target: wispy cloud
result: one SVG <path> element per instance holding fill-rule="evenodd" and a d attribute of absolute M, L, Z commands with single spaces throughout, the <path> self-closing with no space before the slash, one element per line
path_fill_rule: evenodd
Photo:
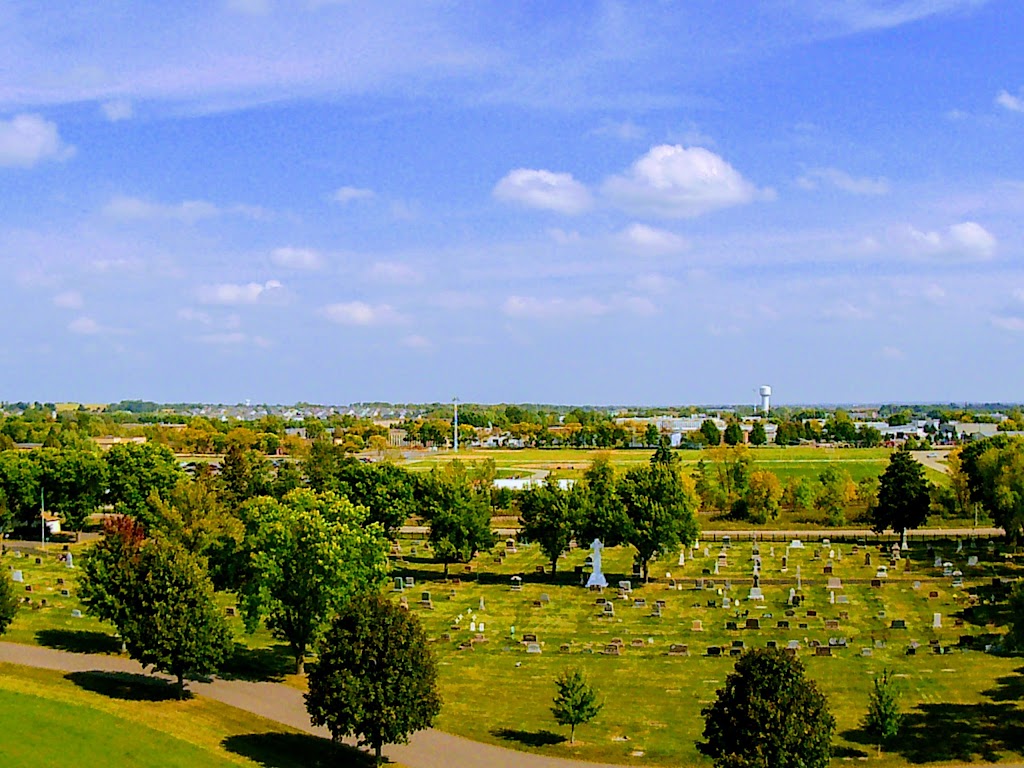
<path fill-rule="evenodd" d="M 54 306 L 66 309 L 81 309 L 84 305 L 84 300 L 80 292 L 71 290 L 60 293 L 54 296 L 52 300 Z"/>
<path fill-rule="evenodd" d="M 134 113 L 132 102 L 126 99 L 117 99 L 104 102 L 101 105 L 101 110 L 106 119 L 111 122 L 119 122 L 132 118 Z"/>
<path fill-rule="evenodd" d="M 227 215 L 232 215 L 252 219 L 263 219 L 270 215 L 265 209 L 255 206 L 236 204 L 224 207 L 202 200 L 188 200 L 173 204 L 158 203 L 132 196 L 115 196 L 103 208 L 103 214 L 109 218 L 132 221 L 175 221 L 190 224 Z"/>
<path fill-rule="evenodd" d="M 975 260 L 990 259 L 994 254 L 998 244 L 996 237 L 975 221 L 965 221 L 950 226 L 943 230 L 922 230 L 910 225 L 895 227 L 889 231 L 889 242 L 913 256 L 957 258 Z"/>
<path fill-rule="evenodd" d="M 619 241 L 632 250 L 644 253 L 666 254 L 679 252 L 685 250 L 689 247 L 689 242 L 681 236 L 672 232 L 639 223 L 635 223 L 619 234 Z"/>
<path fill-rule="evenodd" d="M 286 246 L 275 249 L 271 252 L 271 262 L 277 266 L 289 269 L 304 270 L 317 270 L 323 267 L 324 259 L 318 251 L 311 249 Z"/>
<path fill-rule="evenodd" d="M 813 190 L 818 189 L 823 183 L 842 191 L 857 195 L 887 195 L 890 191 L 890 184 L 886 178 L 855 177 L 844 171 L 834 168 L 814 168 L 807 171 L 797 180 L 797 184 L 804 189 Z"/>
<path fill-rule="evenodd" d="M 321 312 L 327 319 L 343 325 L 366 326 L 389 325 L 404 322 L 405 318 L 391 306 L 387 304 L 371 304 L 361 301 L 352 301 L 331 304 L 324 307 Z"/>
<path fill-rule="evenodd" d="M 36 114 L 19 114 L 8 120 L 0 120 L 0 167 L 13 167 L 30 168 L 44 161 L 63 161 L 74 155 L 75 148 L 65 143 L 60 137 L 57 125 Z"/>
<path fill-rule="evenodd" d="M 269 297 L 274 293 L 283 290 L 282 284 L 276 280 L 270 280 L 263 283 L 252 282 L 243 284 L 224 283 L 199 287 L 198 294 L 199 301 L 205 304 L 222 305 L 238 305 L 255 304 Z"/>
<path fill-rule="evenodd" d="M 1006 90 L 1002 90 L 997 96 L 995 100 L 996 104 L 1010 111 L 1024 113 L 1024 97 L 1012 94 Z"/>
<path fill-rule="evenodd" d="M 372 189 L 349 186 L 342 186 L 331 195 L 331 199 L 336 203 L 342 205 L 346 205 L 354 201 L 370 199 L 376 196 Z"/>

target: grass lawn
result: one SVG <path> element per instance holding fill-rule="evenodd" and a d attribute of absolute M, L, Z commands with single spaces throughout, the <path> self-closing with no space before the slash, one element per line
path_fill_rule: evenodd
<path fill-rule="evenodd" d="M 202 697 L 179 702 L 170 684 L 140 676 L 97 673 L 62 673 L 0 663 L 0 764 L 7 768 L 47 766 L 157 766 L 163 767 L 222 766 L 274 766 L 280 768 L 302 768 L 306 766 L 368 766 L 363 756 L 316 737 L 294 731 L 269 721 Z"/>

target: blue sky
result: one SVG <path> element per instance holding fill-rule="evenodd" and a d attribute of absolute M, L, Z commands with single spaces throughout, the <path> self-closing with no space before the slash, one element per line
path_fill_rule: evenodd
<path fill-rule="evenodd" d="M 777 402 L 1022 400 L 1024 369 L 1024 4 L 1011 0 L 714 0 L 623 2 L 229 0 L 205 3 L 5 3 L 0 16 L 0 399 L 321 402 L 438 400 L 648 404 L 753 402 L 758 384 L 772 384 Z"/>

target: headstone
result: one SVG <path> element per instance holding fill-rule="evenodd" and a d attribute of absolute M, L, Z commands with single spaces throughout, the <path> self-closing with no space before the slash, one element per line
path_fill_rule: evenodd
<path fill-rule="evenodd" d="M 485 623 L 481 621 L 478 625 L 479 632 L 482 633 L 485 631 Z"/>
<path fill-rule="evenodd" d="M 777 620 L 777 628 L 782 629 L 789 629 L 791 623 L 787 620 Z"/>
<path fill-rule="evenodd" d="M 941 557 L 939 556 L 935 556 L 933 564 L 933 567 L 937 568 L 941 568 L 943 566 L 943 562 Z"/>
<path fill-rule="evenodd" d="M 788 605 L 792 605 L 794 601 L 796 594 L 796 588 L 790 588 L 787 603 Z"/>
<path fill-rule="evenodd" d="M 835 592 L 830 590 L 829 595 L 829 600 L 830 604 L 834 604 L 835 602 Z"/>
<path fill-rule="evenodd" d="M 968 557 L 967 566 L 976 566 L 979 564 L 979 560 L 977 556 L 973 555 Z"/>
<path fill-rule="evenodd" d="M 689 656 L 687 644 L 671 644 L 669 649 L 668 656 Z"/>
<path fill-rule="evenodd" d="M 60 593 L 62 597 L 70 597 L 70 593 L 68 589 L 61 589 Z"/>
<path fill-rule="evenodd" d="M 82 614 L 80 610 L 78 609 L 72 609 L 71 613 L 71 617 L 74 618 L 82 618 Z"/>
<path fill-rule="evenodd" d="M 714 575 L 719 575 L 720 571 L 719 566 L 719 561 L 716 561 L 714 565 L 713 570 Z"/>
<path fill-rule="evenodd" d="M 711 657 L 721 657 L 721 648 L 718 646 L 711 646 L 707 648 L 707 655 Z"/>
<path fill-rule="evenodd" d="M 70 569 L 74 569 L 73 558 L 73 554 L 71 551 L 67 551 L 65 558 L 65 564 L 66 568 Z"/>
<path fill-rule="evenodd" d="M 802 589 L 801 575 L 800 571 L 800 567 L 798 564 L 796 573 L 797 579 L 797 583 L 796 587 L 797 591 L 801 591 Z"/>
<path fill-rule="evenodd" d="M 722 538 L 723 547 L 727 548 L 731 547 L 731 537 L 728 535 L 724 535 Z"/>
<path fill-rule="evenodd" d="M 680 551 L 678 561 L 678 565 L 680 566 L 684 566 L 685 564 L 685 555 L 684 551 Z"/>
<path fill-rule="evenodd" d="M 841 579 L 837 577 L 829 577 L 827 584 L 827 588 L 830 590 L 839 590 L 843 589 L 843 587 Z"/>
<path fill-rule="evenodd" d="M 517 575 L 511 576 L 511 591 L 521 591 L 522 587 L 522 577 Z"/>
<path fill-rule="evenodd" d="M 527 643 L 526 652 L 529 654 L 541 654 L 542 652 L 540 644 L 535 642 Z"/>
<path fill-rule="evenodd" d="M 703 551 L 703 555 L 705 558 L 709 557 L 709 549 L 708 547 L 704 547 Z"/>
<path fill-rule="evenodd" d="M 953 577 L 951 586 L 958 589 L 964 587 L 963 575 L 960 570 L 956 570 L 952 573 Z"/>
<path fill-rule="evenodd" d="M 943 576 L 948 577 L 953 576 L 953 563 L 947 561 L 942 564 L 943 570 Z"/>
<path fill-rule="evenodd" d="M 815 648 L 815 656 L 820 657 L 832 657 L 832 648 L 826 645 L 824 646 L 819 646 Z"/>
<path fill-rule="evenodd" d="M 957 541 L 957 546 L 956 553 L 958 554 L 962 552 L 963 550 L 963 542 L 958 536 Z"/>
<path fill-rule="evenodd" d="M 607 581 L 602 571 L 602 551 L 604 547 L 600 540 L 595 538 L 591 544 L 592 552 L 591 557 L 593 565 L 593 570 L 588 579 L 586 586 L 588 588 L 596 587 L 603 588 L 607 586 Z"/>
<path fill-rule="evenodd" d="M 784 555 L 782 558 L 781 571 L 784 573 L 788 571 L 788 557 Z"/>
<path fill-rule="evenodd" d="M 838 595 L 836 601 L 839 604 L 849 604 L 849 597 L 846 595 Z"/>
<path fill-rule="evenodd" d="M 622 591 L 627 593 L 632 591 L 631 582 L 627 580 L 620 580 L 618 583 L 618 588 Z"/>
<path fill-rule="evenodd" d="M 832 576 L 833 574 L 833 566 L 829 565 L 823 568 L 823 575 L 828 576 Z"/>
<path fill-rule="evenodd" d="M 760 623 L 759 619 L 755 618 L 747 618 L 746 621 L 745 628 L 749 630 L 760 630 Z"/>
<path fill-rule="evenodd" d="M 479 599 L 478 611 L 483 612 L 485 609 L 485 600 L 483 596 L 482 595 Z"/>
<path fill-rule="evenodd" d="M 941 613 L 934 613 L 933 618 L 932 629 L 940 629 L 942 626 L 942 620 Z"/>
<path fill-rule="evenodd" d="M 415 585 L 415 581 L 413 577 L 409 576 L 404 578 L 404 584 L 405 588 L 412 589 Z"/>
<path fill-rule="evenodd" d="M 798 539 L 793 539 L 788 546 L 791 549 L 803 549 L 804 547 L 803 543 Z"/>
<path fill-rule="evenodd" d="M 765 599 L 760 586 L 759 575 L 755 573 L 753 576 L 753 584 L 748 593 L 747 599 L 750 600 L 762 601 Z"/>
<path fill-rule="evenodd" d="M 872 563 L 871 555 L 870 552 L 866 551 L 865 554 L 864 561 L 864 565 L 869 567 Z"/>
<path fill-rule="evenodd" d="M 11 570 L 11 578 L 13 582 L 24 583 L 23 571 L 19 570 Z"/>
<path fill-rule="evenodd" d="M 881 580 L 876 578 L 871 580 L 870 584 L 872 588 L 879 588 L 883 585 Z"/>
<path fill-rule="evenodd" d="M 394 586 L 393 591 L 400 592 L 404 591 L 404 581 L 402 577 L 395 577 L 394 582 Z"/>
<path fill-rule="evenodd" d="M 470 631 L 475 633 L 477 630 L 476 623 L 475 621 L 471 621 L 470 626 Z"/>
<path fill-rule="evenodd" d="M 839 621 L 834 619 L 825 619 L 825 629 L 830 630 L 839 630 Z"/>
<path fill-rule="evenodd" d="M 698 632 L 703 632 L 702 620 L 697 619 L 692 621 L 691 631 Z"/>
<path fill-rule="evenodd" d="M 726 610 L 730 610 L 732 606 L 730 598 L 727 596 L 722 599 L 722 609 Z"/>
<path fill-rule="evenodd" d="M 906 621 L 902 619 L 894 619 L 891 623 L 891 629 L 896 630 L 906 630 L 907 628 Z"/>
<path fill-rule="evenodd" d="M 602 613 L 603 616 L 608 617 L 614 617 L 614 605 L 611 601 L 604 603 Z"/>

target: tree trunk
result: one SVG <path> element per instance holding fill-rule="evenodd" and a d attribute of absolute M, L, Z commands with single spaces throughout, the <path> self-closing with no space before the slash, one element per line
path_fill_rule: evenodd
<path fill-rule="evenodd" d="M 178 673 L 177 676 L 178 697 L 179 701 L 185 698 L 184 678 L 182 673 Z"/>
<path fill-rule="evenodd" d="M 551 559 L 551 571 L 552 575 L 555 575 L 557 571 L 557 562 L 558 558 L 557 556 Z"/>
<path fill-rule="evenodd" d="M 570 737 L 570 745 L 574 744 L 574 739 L 575 723 L 571 724 Z"/>
<path fill-rule="evenodd" d="M 444 563 L 444 577 L 446 578 L 448 577 L 449 569 L 449 564 L 446 560 Z"/>
<path fill-rule="evenodd" d="M 383 761 L 382 750 L 382 742 L 379 740 L 374 743 L 375 757 L 375 765 L 381 765 Z"/>
<path fill-rule="evenodd" d="M 295 674 L 300 675 L 304 674 L 304 651 L 298 651 L 295 656 L 296 668 Z"/>

